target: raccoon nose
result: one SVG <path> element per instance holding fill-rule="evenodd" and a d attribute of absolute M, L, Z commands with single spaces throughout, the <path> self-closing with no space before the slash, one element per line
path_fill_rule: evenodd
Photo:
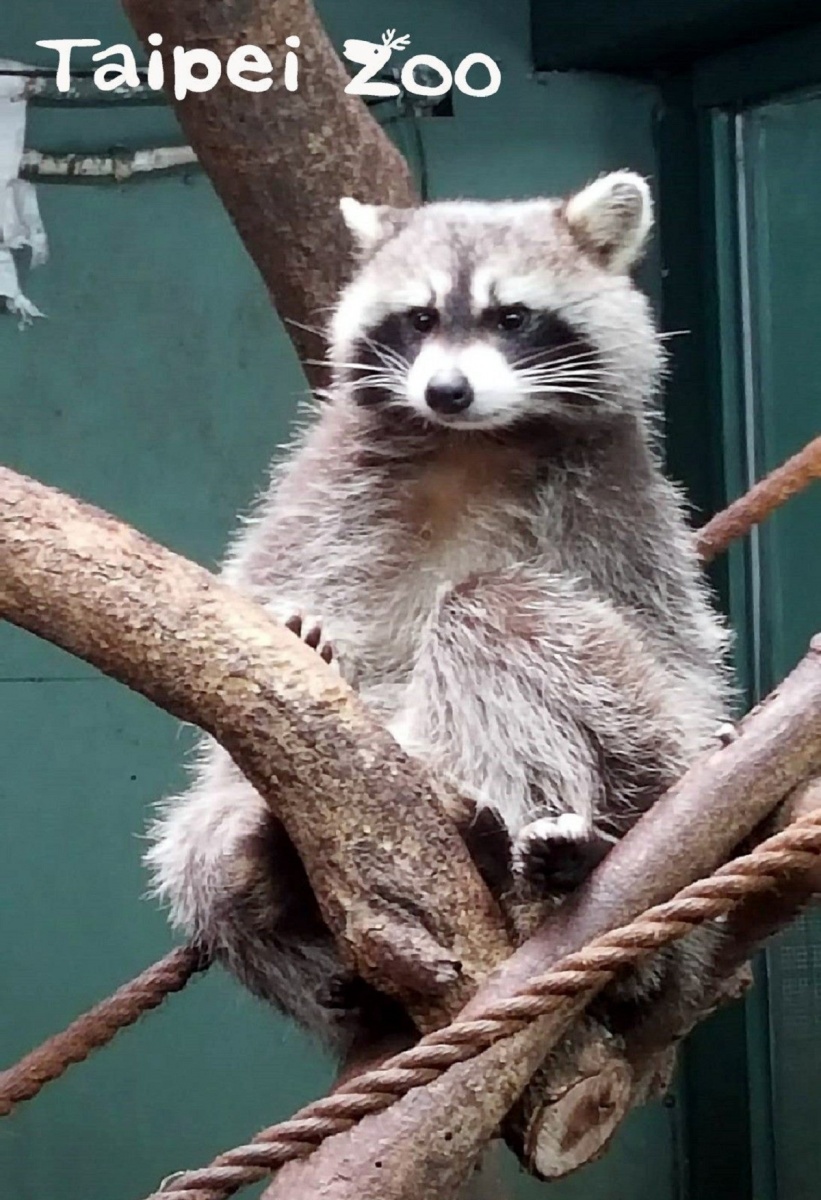
<path fill-rule="evenodd" d="M 460 372 L 453 373 L 441 373 L 433 376 L 426 387 L 425 400 L 432 411 L 445 415 L 453 415 L 468 409 L 474 398 L 473 390 L 467 377 Z"/>

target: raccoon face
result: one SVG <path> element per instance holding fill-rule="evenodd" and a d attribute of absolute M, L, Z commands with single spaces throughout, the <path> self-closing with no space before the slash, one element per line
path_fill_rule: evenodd
<path fill-rule="evenodd" d="M 343 293 L 331 327 L 332 362 L 343 393 L 360 405 L 387 410 L 400 409 L 427 423 L 468 430 L 501 428 L 534 417 L 587 420 L 643 408 L 656 389 L 662 359 L 646 300 L 632 285 L 628 272 L 639 255 L 652 222 L 650 193 L 640 177 L 622 171 L 601 179 L 570 199 L 490 203 L 456 201 L 400 210 L 342 200 L 342 213 L 360 249 L 359 271 Z"/>

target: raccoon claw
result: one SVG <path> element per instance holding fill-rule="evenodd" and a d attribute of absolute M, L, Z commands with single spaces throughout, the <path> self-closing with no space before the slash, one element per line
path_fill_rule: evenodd
<path fill-rule="evenodd" d="M 312 619 L 306 619 L 300 614 L 295 614 L 285 621 L 285 626 L 312 649 L 316 650 L 319 655 L 327 664 L 337 666 L 332 643 L 323 641 L 320 623 Z"/>
<path fill-rule="evenodd" d="M 515 856 L 517 873 L 534 893 L 541 894 L 562 894 L 572 891 L 581 884 L 604 857 L 610 848 L 610 842 L 576 814 L 563 814 L 557 818 L 547 817 L 537 819 L 520 831 L 516 839 Z"/>
<path fill-rule="evenodd" d="M 487 806 L 477 809 L 467 823 L 460 826 L 460 831 L 475 865 L 486 884 L 495 895 L 507 889 L 512 880 L 513 868 L 511 839 L 506 827 L 496 812 Z"/>
<path fill-rule="evenodd" d="M 339 976 L 331 979 L 318 991 L 316 998 L 321 1007 L 340 1014 L 360 1011 L 368 987 L 358 976 Z"/>
<path fill-rule="evenodd" d="M 726 722 L 718 726 L 715 731 L 714 736 L 721 747 L 725 747 L 733 743 L 739 737 L 739 732 L 736 726 L 731 722 Z"/>

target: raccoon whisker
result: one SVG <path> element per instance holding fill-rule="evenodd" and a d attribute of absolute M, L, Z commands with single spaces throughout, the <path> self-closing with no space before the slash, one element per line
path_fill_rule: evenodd
<path fill-rule="evenodd" d="M 367 364 L 343 363 L 337 365 L 343 369 L 347 369 L 365 371 L 369 375 L 389 376 L 398 377 L 400 373 L 394 368 L 379 364 Z M 361 376 L 356 378 L 363 378 Z"/>
<path fill-rule="evenodd" d="M 388 371 L 375 371 L 365 376 L 361 376 L 349 382 L 348 386 L 357 389 L 371 385 L 374 383 L 383 383 L 400 386 L 404 383 L 405 377 L 396 372 Z"/>
<path fill-rule="evenodd" d="M 292 318 L 284 317 L 283 322 L 288 325 L 316 335 L 326 340 L 328 334 L 327 330 L 300 322 Z"/>
<path fill-rule="evenodd" d="M 359 392 L 374 388 L 393 389 L 402 386 L 402 381 L 394 377 L 387 377 L 376 376 L 358 380 L 350 386 L 351 392 Z"/>
<path fill-rule="evenodd" d="M 379 358 L 381 366 L 390 367 L 398 371 L 406 372 L 409 368 L 409 363 L 399 355 L 375 343 L 369 343 Z M 303 359 L 304 364 L 334 368 L 353 369 L 369 371 L 374 369 L 374 363 L 338 361 L 329 357 L 325 359 Z"/>
<path fill-rule="evenodd" d="M 556 346 L 544 347 L 533 351 L 513 361 L 512 366 L 516 367 L 523 366 L 550 355 L 558 355 L 563 351 L 572 349 L 578 346 L 578 342 L 570 341 Z M 564 354 L 554 361 L 579 361 L 590 358 L 594 358 L 599 355 L 599 351 L 592 349 L 587 350 L 578 350 L 573 354 Z"/>
<path fill-rule="evenodd" d="M 601 362 L 601 356 L 596 352 L 586 352 L 573 355 L 569 354 L 557 355 L 553 351 L 535 356 L 529 361 L 519 361 L 512 363 L 515 367 L 527 370 L 564 365 L 583 365 Z"/>
<path fill-rule="evenodd" d="M 557 387 L 555 388 L 550 388 L 528 389 L 527 393 L 531 396 L 550 395 L 555 395 L 558 393 L 565 395 L 580 396 L 596 401 L 607 407 L 609 406 L 608 397 L 604 394 L 597 391 L 593 391 L 586 389 L 570 387 Z"/>
<path fill-rule="evenodd" d="M 377 351 L 375 351 L 378 359 L 379 365 L 382 369 L 398 374 L 406 375 L 410 368 L 410 364 L 400 359 L 381 354 Z"/>
<path fill-rule="evenodd" d="M 325 365 L 334 367 L 340 369 L 366 371 L 370 372 L 374 371 L 374 363 L 339 362 L 327 363 L 323 364 L 316 360 L 304 360 L 312 365 Z M 386 366 L 389 364 L 377 364 L 377 366 Z"/>
<path fill-rule="evenodd" d="M 601 364 L 604 356 L 600 350 L 594 349 L 573 354 L 559 354 L 557 348 L 551 348 L 539 351 L 514 362 L 512 366 L 528 368 L 541 366 L 552 367 L 567 364 L 575 365 L 592 363 Z M 626 347 L 630 346 L 629 341 L 621 344 Z"/>
<path fill-rule="evenodd" d="M 615 378 L 617 373 L 610 371 L 599 371 L 594 367 L 556 367 L 554 371 L 549 367 L 532 368 L 528 371 L 516 371 L 517 376 L 521 379 L 604 379 L 608 376 Z"/>
<path fill-rule="evenodd" d="M 515 370 L 524 373 L 532 373 L 541 371 L 574 370 L 580 369 L 602 373 L 611 370 L 606 364 L 602 363 L 600 355 L 594 355 L 557 358 L 553 359 L 544 357 L 528 365 L 511 364 Z"/>
<path fill-rule="evenodd" d="M 548 393 L 546 398 L 566 402 L 570 400 L 579 398 L 601 411 L 612 412 L 619 412 L 619 407 L 616 401 L 610 397 L 603 396 L 595 392 L 566 390 Z M 530 397 L 531 401 L 543 399 L 542 396 Z"/>
<path fill-rule="evenodd" d="M 363 340 L 371 347 L 384 363 L 391 363 L 405 372 L 409 368 L 410 364 L 406 358 L 394 349 L 365 336 Z"/>
<path fill-rule="evenodd" d="M 621 379 L 623 374 L 594 364 L 583 364 L 560 365 L 544 364 L 539 366 L 517 370 L 516 374 L 523 378 L 531 379 L 560 377 L 564 378 L 577 377 Z"/>
<path fill-rule="evenodd" d="M 598 376 L 574 376 L 558 375 L 532 379 L 526 379 L 522 381 L 525 387 L 530 390 L 536 389 L 540 387 L 551 388 L 570 386 L 579 386 L 588 387 L 605 391 L 616 391 L 620 390 L 614 381 L 609 381 Z"/>
<path fill-rule="evenodd" d="M 608 395 L 617 395 L 616 392 L 610 392 L 606 389 L 596 388 L 588 388 L 575 384 L 567 385 L 560 383 L 547 386 L 537 386 L 537 388 L 523 388 L 522 391 L 529 396 L 549 396 L 560 390 L 569 396 L 591 396 L 604 398 Z"/>

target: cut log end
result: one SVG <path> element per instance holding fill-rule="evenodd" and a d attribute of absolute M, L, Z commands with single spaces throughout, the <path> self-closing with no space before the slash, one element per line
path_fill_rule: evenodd
<path fill-rule="evenodd" d="M 532 1114 L 525 1141 L 526 1165 L 532 1173 L 545 1180 L 555 1180 L 563 1177 L 602 1155 L 631 1106 L 633 1092 L 631 1071 L 626 1061 L 614 1058 L 594 1076 L 580 1080 L 552 1103 L 548 1101 Z"/>

